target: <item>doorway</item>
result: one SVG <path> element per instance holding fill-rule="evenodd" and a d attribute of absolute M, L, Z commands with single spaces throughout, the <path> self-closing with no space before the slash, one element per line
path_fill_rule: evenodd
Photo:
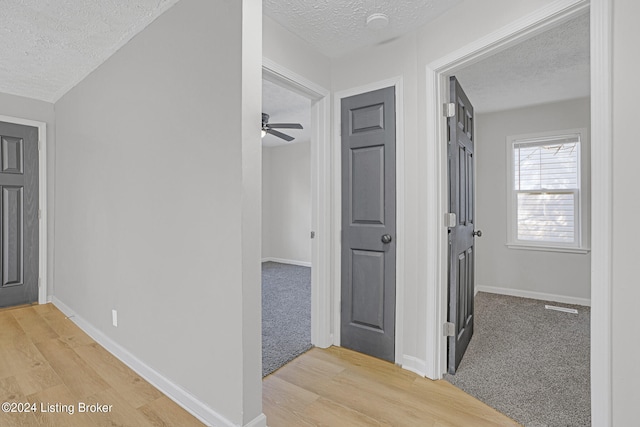
<path fill-rule="evenodd" d="M 280 90 L 288 91 L 290 95 L 308 103 L 309 113 L 307 131 L 306 142 L 297 146 L 292 143 L 289 150 L 276 147 L 270 148 L 273 152 L 266 155 L 273 160 L 272 165 L 285 169 L 295 169 L 298 175 L 306 174 L 307 190 L 301 191 L 299 183 L 295 178 L 287 182 L 285 175 L 279 172 L 274 175 L 288 186 L 290 193 L 306 194 L 304 206 L 294 202 L 292 207 L 305 212 L 303 221 L 297 216 L 296 232 L 298 237 L 293 241 L 286 242 L 289 249 L 294 252 L 281 252 L 287 248 L 275 248 L 276 252 L 262 254 L 265 261 L 278 262 L 283 266 L 310 270 L 310 343 L 314 346 L 325 348 L 331 345 L 331 289 L 329 285 L 330 267 L 330 208 L 328 192 L 329 184 L 329 119 L 328 90 L 321 87 L 286 68 L 263 57 L 263 80 L 265 84 Z M 295 138 L 298 129 L 280 128 L 276 130 Z M 280 119 L 276 116 L 269 118 L 271 123 L 292 121 L 284 115 Z M 279 204 L 281 194 L 276 190 L 278 194 L 272 200 Z M 280 224 L 287 223 L 286 218 L 280 218 Z M 281 151 L 282 157 L 276 154 Z"/>
<path fill-rule="evenodd" d="M 271 373 L 311 348 L 311 230 L 311 140 L 311 100 L 270 81 L 262 79 L 262 112 L 263 116 L 262 141 L 262 333 L 263 377 Z"/>
<path fill-rule="evenodd" d="M 610 360 L 607 354 L 610 320 L 610 283 L 607 274 L 610 270 L 610 249 L 607 231 L 610 226 L 610 219 L 606 211 L 610 206 L 611 169 L 606 160 L 611 158 L 611 148 L 610 105 L 607 101 L 610 95 L 609 76 L 606 65 L 610 63 L 610 53 L 608 49 L 610 12 L 602 2 L 591 2 L 591 64 L 598 64 L 598 68 L 591 71 L 591 138 L 600 142 L 592 147 L 592 186 L 591 239 L 592 243 L 591 298 L 593 305 L 591 328 L 591 389 L 599 392 L 610 389 Z M 435 225 L 446 203 L 442 193 L 444 156 L 439 141 L 443 141 L 445 133 L 441 121 L 442 114 L 441 107 L 445 100 L 444 78 L 468 65 L 552 27 L 566 22 L 589 8 L 589 1 L 575 1 L 561 7 L 557 5 L 536 15 L 532 15 L 516 23 L 512 27 L 492 34 L 481 41 L 467 46 L 427 66 L 427 98 L 433 101 L 428 102 L 428 154 L 426 161 L 434 171 L 435 183 L 428 188 L 430 196 L 439 203 L 430 211 L 431 221 Z M 441 286 L 446 268 L 440 259 L 434 259 L 427 267 L 432 269 L 428 286 L 436 301 L 429 310 L 429 342 L 434 351 L 430 353 L 428 363 L 434 369 L 427 375 L 432 378 L 440 378 L 444 369 L 444 349 L 446 345 L 438 335 L 442 328 L 443 314 L 446 304 Z M 593 424 L 607 423 L 610 418 L 610 401 L 598 401 L 592 399 Z M 439 254 L 446 248 L 444 236 L 434 236 L 429 245 Z"/>

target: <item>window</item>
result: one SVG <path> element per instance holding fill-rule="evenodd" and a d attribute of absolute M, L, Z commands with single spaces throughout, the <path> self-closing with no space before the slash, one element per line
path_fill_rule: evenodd
<path fill-rule="evenodd" d="M 508 246 L 513 247 L 524 247 L 555 250 L 570 249 L 584 249 L 582 222 L 586 205 L 583 200 L 582 170 L 583 132 L 570 131 L 551 135 L 530 136 L 525 138 L 515 137 L 508 137 L 510 202 Z"/>

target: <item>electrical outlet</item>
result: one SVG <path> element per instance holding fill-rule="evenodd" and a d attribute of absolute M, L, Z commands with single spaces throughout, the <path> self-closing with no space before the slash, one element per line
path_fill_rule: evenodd
<path fill-rule="evenodd" d="M 115 328 L 116 326 L 117 328 L 118 324 L 117 310 L 113 309 L 112 312 L 112 323 Z"/>

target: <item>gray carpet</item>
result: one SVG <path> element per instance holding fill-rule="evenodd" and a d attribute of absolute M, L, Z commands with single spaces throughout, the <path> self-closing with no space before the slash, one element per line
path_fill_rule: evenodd
<path fill-rule="evenodd" d="M 263 376 L 268 375 L 301 354 L 311 348 L 311 268 L 271 262 L 264 262 L 262 266 L 262 348 Z"/>
<path fill-rule="evenodd" d="M 475 299 L 475 313 L 474 336 L 455 376 L 447 375 L 444 379 L 527 427 L 591 426 L 590 402 L 590 308 L 480 292 Z M 545 304 L 578 309 L 578 315 L 544 309 Z"/>

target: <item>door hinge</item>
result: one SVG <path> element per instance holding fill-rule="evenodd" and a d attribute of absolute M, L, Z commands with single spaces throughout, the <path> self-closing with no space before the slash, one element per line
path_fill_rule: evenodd
<path fill-rule="evenodd" d="M 443 330 L 444 336 L 450 337 L 448 336 L 455 336 L 455 324 L 451 322 L 445 322 Z"/>
<path fill-rule="evenodd" d="M 444 107 L 443 112 L 444 116 L 448 118 L 453 117 L 455 116 L 456 108 L 455 104 L 453 103 L 446 103 L 442 106 Z"/>
<path fill-rule="evenodd" d="M 38 151 L 41 151 L 42 147 L 41 149 L 42 145 L 41 140 L 38 140 Z"/>
<path fill-rule="evenodd" d="M 457 226 L 456 225 L 456 214 L 454 213 L 445 213 L 445 226 L 449 228 Z"/>
<path fill-rule="evenodd" d="M 315 238 L 315 231 L 311 231 L 310 234 L 310 238 L 313 239 Z"/>
<path fill-rule="evenodd" d="M 41 209 L 38 209 L 38 219 L 40 220 L 42 216 L 42 212 Z"/>
<path fill-rule="evenodd" d="M 38 288 L 41 288 L 42 284 L 41 286 L 41 279 L 42 278 L 38 277 Z"/>

